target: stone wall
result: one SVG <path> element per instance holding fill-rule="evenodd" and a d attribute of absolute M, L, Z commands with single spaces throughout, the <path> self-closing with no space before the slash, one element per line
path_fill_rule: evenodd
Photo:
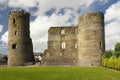
<path fill-rule="evenodd" d="M 77 59 L 77 45 L 76 40 L 77 36 L 76 38 L 77 31 L 77 27 L 72 26 L 70 27 L 51 27 L 48 32 L 49 36 L 48 37 L 48 51 L 46 52 L 48 52 L 47 56 L 49 53 L 49 57 L 46 63 L 48 64 L 46 65 L 76 65 L 77 61 L 76 63 Z"/>
<path fill-rule="evenodd" d="M 105 49 L 104 26 L 104 14 L 100 12 L 94 12 L 90 13 L 84 14 L 83 15 L 79 17 L 78 22 L 78 26 L 56 27 L 51 27 L 48 32 L 48 48 L 46 52 L 45 53 L 44 57 L 46 65 L 69 65 L 86 66 L 96 66 L 101 65 L 102 55 L 104 53 Z M 61 31 L 65 31 L 63 32 L 61 34 Z M 63 47 L 62 45 L 63 42 Z"/>

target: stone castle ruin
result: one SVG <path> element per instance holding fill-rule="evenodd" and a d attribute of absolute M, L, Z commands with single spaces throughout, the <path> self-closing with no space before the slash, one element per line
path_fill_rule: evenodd
<path fill-rule="evenodd" d="M 91 12 L 93 13 L 88 13 L 83 15 L 79 17 L 77 26 L 67 26 L 55 27 L 51 27 L 48 31 L 48 49 L 45 50 L 43 56 L 42 55 L 44 65 L 63 65 L 82 66 L 96 66 L 101 65 L 102 55 L 105 49 L 104 22 L 104 14 L 100 12 Z M 11 66 L 18 66 L 25 65 L 25 63 L 30 61 L 34 61 L 32 41 L 30 37 L 29 24 L 29 18 L 30 14 L 26 12 L 22 11 L 12 11 L 9 13 L 8 32 L 9 30 L 8 49 L 8 65 Z"/>
<path fill-rule="evenodd" d="M 30 37 L 29 24 L 29 18 L 30 14 L 22 10 L 20 11 L 11 11 L 9 14 L 8 27 L 8 31 L 9 35 L 8 36 L 8 65 L 11 66 L 20 66 L 25 65 L 26 62 L 29 62 L 34 61 L 33 48 L 32 41 Z"/>
<path fill-rule="evenodd" d="M 49 65 L 65 65 L 82 66 L 96 66 L 101 65 L 102 55 L 104 53 L 105 47 L 104 24 L 104 14 L 100 12 L 91 12 L 93 13 L 88 13 L 83 15 L 79 17 L 78 21 L 78 25 L 76 26 L 67 26 L 55 27 L 51 27 L 48 32 L 48 49 L 44 52 L 43 59 L 45 61 L 44 64 Z"/>

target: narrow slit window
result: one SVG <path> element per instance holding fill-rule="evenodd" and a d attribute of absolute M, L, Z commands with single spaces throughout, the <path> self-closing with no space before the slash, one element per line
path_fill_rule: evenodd
<path fill-rule="evenodd" d="M 77 48 L 77 44 L 75 42 L 74 47 L 75 48 Z"/>
<path fill-rule="evenodd" d="M 65 42 L 62 42 L 62 46 L 61 44 L 62 49 L 65 49 Z"/>
<path fill-rule="evenodd" d="M 102 49 L 102 42 L 100 40 L 100 46 Z"/>
<path fill-rule="evenodd" d="M 13 20 L 13 24 L 15 24 L 15 17 Z"/>
<path fill-rule="evenodd" d="M 18 31 L 15 31 L 15 35 L 18 35 Z"/>

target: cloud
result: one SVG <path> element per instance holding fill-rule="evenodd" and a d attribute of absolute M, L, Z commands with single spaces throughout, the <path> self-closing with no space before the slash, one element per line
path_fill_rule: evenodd
<path fill-rule="evenodd" d="M 120 8 L 119 10 L 120 6 L 120 1 L 118 1 L 118 2 L 112 5 L 106 10 L 105 17 L 106 26 L 105 29 L 106 45 L 106 49 L 114 49 L 114 47 L 115 43 L 120 42 L 120 25 L 119 27 L 120 23 L 120 13 L 119 15 L 120 11 Z"/>
<path fill-rule="evenodd" d="M 6 31 L 1 37 L 1 41 L 4 43 L 8 44 L 8 31 Z"/>
<path fill-rule="evenodd" d="M 45 13 L 43 12 L 45 12 L 51 9 L 51 8 L 55 8 L 57 12 L 58 10 L 59 12 L 59 10 L 67 7 L 68 8 L 72 8 L 74 12 L 77 12 L 80 8 L 81 10 L 81 11 L 86 9 L 90 7 L 94 2 L 97 2 L 101 4 L 102 5 L 108 2 L 108 0 L 58 0 L 60 1 L 56 0 L 58 1 L 54 0 L 49 0 L 51 1 L 43 0 L 39 0 L 39 7 L 37 12 L 36 15 L 41 15 Z"/>
<path fill-rule="evenodd" d="M 8 5 L 10 7 L 14 8 L 18 8 L 27 9 L 33 7 L 37 7 L 38 3 L 38 0 L 28 0 L 30 1 L 24 0 L 9 0 Z"/>
<path fill-rule="evenodd" d="M 30 25 L 31 27 L 30 26 L 31 36 L 33 40 L 33 45 L 35 53 L 36 52 L 40 51 L 44 51 L 45 48 L 46 50 L 47 46 L 47 39 L 48 29 L 52 26 L 57 26 L 55 27 L 60 26 L 68 26 L 72 24 L 70 22 L 66 22 L 71 18 L 71 15 L 69 15 L 73 12 L 69 10 L 67 10 L 64 15 L 62 15 L 52 14 L 50 17 L 46 16 L 40 16 L 35 19 L 35 21 L 31 21 Z M 44 42 L 44 46 L 43 44 Z"/>
<path fill-rule="evenodd" d="M 36 20 L 30 21 L 30 26 L 31 36 L 33 43 L 34 52 L 43 51 L 47 48 L 47 36 L 48 29 L 52 26 L 64 26 L 77 25 L 78 17 L 82 14 L 91 10 L 90 7 L 92 4 L 96 2 L 102 5 L 108 3 L 108 0 L 48 0 L 28 0 L 30 1 L 24 0 L 6 0 L 7 2 L 5 3 L 9 5 L 6 5 L 11 8 L 21 8 L 26 10 L 32 12 L 32 16 L 33 16 L 37 17 L 34 19 Z M 7 31 L 2 37 L 2 41 L 7 43 L 7 39 L 8 33 Z M 2 1 L 4 0 L 0 0 Z M 94 7 L 96 7 L 95 5 Z"/>
<path fill-rule="evenodd" d="M 118 2 L 109 7 L 106 11 L 105 18 L 106 23 L 107 22 L 111 21 L 118 20 L 120 21 L 120 13 L 119 15 L 120 11 L 120 8 L 119 10 L 120 6 L 120 1 L 118 1 Z"/>
<path fill-rule="evenodd" d="M 0 34 L 2 32 L 4 25 L 1 25 L 0 23 Z"/>
<path fill-rule="evenodd" d="M 0 0 L 0 10 L 2 10 L 6 8 L 7 6 L 7 4 L 8 0 Z"/>

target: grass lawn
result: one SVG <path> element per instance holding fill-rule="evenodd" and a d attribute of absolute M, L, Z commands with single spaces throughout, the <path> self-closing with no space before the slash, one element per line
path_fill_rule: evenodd
<path fill-rule="evenodd" d="M 113 70 L 104 68 L 102 67 L 53 67 L 45 66 L 47 67 L 43 66 L 33 66 L 31 67 L 0 67 L 0 80 L 120 80 L 120 72 L 118 71 Z"/>

